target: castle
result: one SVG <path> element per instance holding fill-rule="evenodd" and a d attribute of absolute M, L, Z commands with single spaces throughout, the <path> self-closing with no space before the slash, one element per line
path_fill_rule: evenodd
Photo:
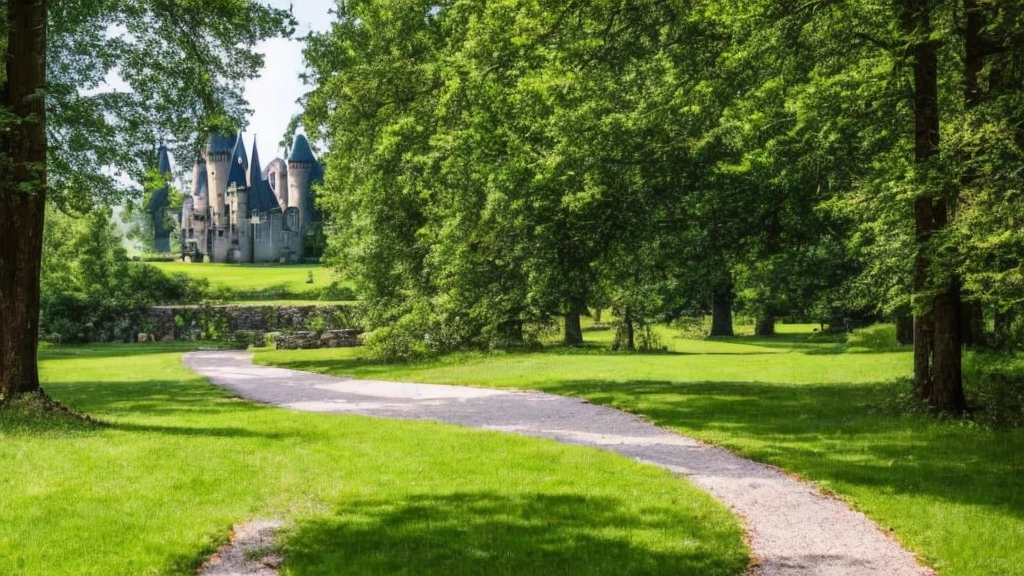
<path fill-rule="evenodd" d="M 210 138 L 204 152 L 193 168 L 191 194 L 185 197 L 180 216 L 181 252 L 185 261 L 236 263 L 294 262 L 302 258 L 305 236 L 310 224 L 321 221 L 313 200 L 312 185 L 323 182 L 324 173 L 306 137 L 300 134 L 296 136 L 285 161 L 277 157 L 262 169 L 255 139 L 250 162 L 241 136 L 216 135 Z M 168 188 L 153 193 L 148 206 L 154 225 L 155 244 L 158 250 L 170 251 L 170 232 L 164 222 L 168 201 Z M 161 146 L 157 167 L 164 176 L 171 172 L 167 149 Z"/>

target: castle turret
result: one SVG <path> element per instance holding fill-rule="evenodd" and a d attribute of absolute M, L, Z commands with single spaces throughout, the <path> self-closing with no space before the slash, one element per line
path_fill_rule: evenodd
<path fill-rule="evenodd" d="M 305 135 L 298 134 L 295 138 L 288 160 L 288 177 L 289 195 L 288 206 L 298 208 L 300 215 L 299 228 L 303 230 L 312 217 L 311 187 L 320 170 L 317 160 Z"/>
<path fill-rule="evenodd" d="M 194 201 L 194 208 L 197 213 L 204 214 L 209 205 L 209 191 L 207 165 L 205 161 L 201 159 L 196 162 L 193 169 L 191 195 Z"/>
<path fill-rule="evenodd" d="M 158 189 L 153 191 L 146 206 L 146 210 L 152 223 L 154 238 L 154 248 L 159 252 L 169 252 L 171 228 L 166 224 L 166 215 L 169 204 L 169 186 L 167 182 L 172 175 L 169 153 L 167 147 L 161 144 L 158 151 L 157 171 L 164 180 L 164 184 Z"/>
<path fill-rule="evenodd" d="M 210 197 L 209 204 L 210 218 L 208 224 L 209 244 L 212 248 L 210 256 L 214 262 L 225 262 L 228 256 L 229 242 L 227 235 L 227 229 L 229 225 L 228 208 L 226 194 L 228 177 L 232 166 L 232 162 L 239 140 L 238 136 L 214 135 L 209 140 L 206 153 L 206 159 Z"/>
<path fill-rule="evenodd" d="M 250 189 L 247 176 L 248 162 L 243 140 L 239 136 L 232 157 L 231 165 L 226 184 L 228 225 L 224 238 L 226 261 L 241 262 L 250 262 L 252 258 L 251 238 L 248 225 Z M 219 231 L 217 241 L 222 241 Z"/>
<path fill-rule="evenodd" d="M 194 163 L 190 194 L 183 203 L 182 220 L 182 238 L 183 250 L 191 259 L 207 252 L 207 240 L 209 197 L 208 177 L 206 163 L 201 159 Z"/>

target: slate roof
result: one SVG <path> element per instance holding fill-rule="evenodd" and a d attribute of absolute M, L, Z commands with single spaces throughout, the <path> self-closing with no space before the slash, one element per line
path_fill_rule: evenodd
<path fill-rule="evenodd" d="M 158 153 L 158 172 L 162 175 L 168 175 L 172 173 L 168 149 L 165 145 L 161 144 Z"/>
<path fill-rule="evenodd" d="M 317 161 L 306 136 L 298 133 L 295 137 L 288 159 L 288 163 L 311 163 L 315 164 Z"/>
<path fill-rule="evenodd" d="M 227 181 L 227 188 L 230 189 L 233 185 L 240 189 L 247 188 L 249 184 L 247 178 L 246 173 L 249 164 L 247 155 L 245 150 L 244 143 L 241 138 L 237 138 L 235 147 L 233 153 Z"/>
<path fill-rule="evenodd" d="M 166 208 L 168 204 L 169 194 L 169 186 L 165 185 L 152 193 L 146 207 L 147 211 L 151 213 L 162 213 Z M 171 170 L 169 155 L 167 147 L 161 144 L 158 153 L 158 160 L 157 165 L 158 171 L 161 176 L 170 176 Z"/>
<path fill-rule="evenodd" d="M 210 154 L 229 154 L 233 152 L 239 139 L 238 135 L 233 135 L 215 134 L 210 137 L 207 144 L 207 152 Z"/>
<path fill-rule="evenodd" d="M 251 166 L 250 164 L 250 180 L 252 187 L 249 196 L 248 207 L 250 211 L 255 210 L 259 213 L 266 213 L 281 209 L 278 200 L 271 187 L 268 180 L 264 178 L 259 158 L 257 145 L 254 138 Z"/>

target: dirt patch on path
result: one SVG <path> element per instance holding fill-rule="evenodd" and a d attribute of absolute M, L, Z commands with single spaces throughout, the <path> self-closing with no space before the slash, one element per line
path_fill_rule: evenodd
<path fill-rule="evenodd" d="M 282 522 L 274 520 L 256 520 L 235 527 L 229 542 L 203 564 L 199 572 L 201 576 L 277 576 L 282 559 L 275 551 L 274 546 L 276 533 L 282 527 Z"/>
<path fill-rule="evenodd" d="M 849 508 L 845 503 L 772 467 L 739 457 L 730 452 L 656 426 L 624 412 L 574 399 L 540 393 L 350 379 L 254 365 L 249 354 L 238 352 L 201 352 L 184 355 L 185 365 L 217 385 L 255 401 L 298 410 L 355 414 L 410 420 L 428 420 L 544 438 L 601 448 L 678 473 L 726 505 L 744 520 L 753 554 L 759 563 L 751 572 L 760 576 L 932 576 L 934 572 L 919 565 L 917 559 L 867 517 Z"/>

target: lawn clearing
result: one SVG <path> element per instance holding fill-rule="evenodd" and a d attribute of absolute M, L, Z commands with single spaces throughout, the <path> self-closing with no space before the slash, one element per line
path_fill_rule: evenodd
<path fill-rule="evenodd" d="M 722 506 L 667 472 L 597 450 L 441 425 L 303 413 L 258 406 L 234 399 L 183 369 L 179 355 L 188 346 L 112 346 L 51 348 L 41 352 L 45 390 L 71 407 L 104 420 L 105 426 L 89 425 L 61 417 L 26 419 L 13 412 L 0 413 L 0 482 L 5 496 L 0 511 L 0 574 L 39 575 L 193 574 L 197 562 L 224 540 L 231 525 L 248 519 L 280 517 L 296 522 L 284 536 L 286 575 L 389 574 L 738 574 L 746 567 L 747 555 L 738 523 Z"/>
<path fill-rule="evenodd" d="M 214 292 L 224 296 L 228 303 L 336 300 L 348 300 L 347 296 L 339 298 L 329 292 L 338 292 L 337 287 L 346 288 L 346 284 L 338 284 L 334 271 L 323 266 L 312 264 L 273 265 L 159 262 L 152 264 L 168 274 L 181 273 L 197 278 L 208 280 Z M 313 283 L 307 283 L 311 272 L 313 276 Z M 351 289 L 342 291 L 351 294 Z"/>
<path fill-rule="evenodd" d="M 296 369 L 380 379 L 532 389 L 579 397 L 646 416 L 656 423 L 729 448 L 745 456 L 782 467 L 835 492 L 888 529 L 944 576 L 1023 575 L 1024 567 L 1024 430 L 993 431 L 962 422 L 943 422 L 924 415 L 907 415 L 896 406 L 904 383 L 894 382 L 911 374 L 911 352 L 882 344 L 877 328 L 859 333 L 847 344 L 804 327 L 787 327 L 774 338 L 741 337 L 715 340 L 687 340 L 664 328 L 659 331 L 671 353 L 643 355 L 614 354 L 605 351 L 611 332 L 587 332 L 584 336 L 596 344 L 580 350 L 556 348 L 540 353 L 490 354 L 457 354 L 434 361 L 408 365 L 379 365 L 360 359 L 358 350 L 260 351 L 256 361 Z"/>

